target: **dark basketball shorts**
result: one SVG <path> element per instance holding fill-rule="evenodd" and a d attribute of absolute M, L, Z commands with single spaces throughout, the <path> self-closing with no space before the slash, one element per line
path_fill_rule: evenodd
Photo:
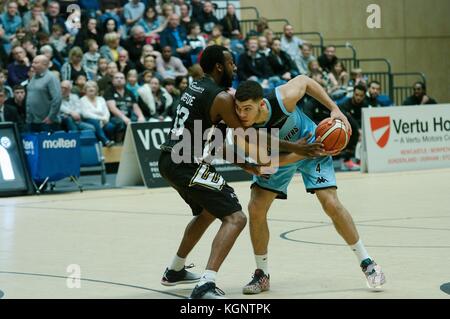
<path fill-rule="evenodd" d="M 242 210 L 242 208 L 232 187 L 230 187 L 219 173 L 218 174 L 213 166 L 206 164 L 187 164 L 185 163 L 177 164 L 172 161 L 170 152 L 161 152 L 159 163 L 159 169 L 162 176 L 180 195 L 191 208 L 194 216 L 199 215 L 204 209 L 219 219 Z"/>

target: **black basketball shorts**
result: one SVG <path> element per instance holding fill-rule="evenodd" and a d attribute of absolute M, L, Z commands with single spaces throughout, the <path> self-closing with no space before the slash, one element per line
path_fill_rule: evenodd
<path fill-rule="evenodd" d="M 176 164 L 172 161 L 170 152 L 162 151 L 160 156 L 159 163 L 159 169 L 162 176 L 171 186 L 177 190 L 180 195 L 191 208 L 194 216 L 199 215 L 204 209 L 219 219 L 242 210 L 240 203 L 232 187 L 228 185 L 221 175 L 217 173 L 215 169 L 212 165 L 204 164 L 185 164 L 187 163 Z"/>

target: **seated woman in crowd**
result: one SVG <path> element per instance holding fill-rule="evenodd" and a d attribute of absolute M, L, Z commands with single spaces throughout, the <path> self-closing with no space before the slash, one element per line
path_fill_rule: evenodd
<path fill-rule="evenodd" d="M 172 120 L 166 114 L 168 113 L 171 106 L 173 102 L 172 96 L 168 93 L 166 89 L 161 87 L 159 79 L 156 77 L 152 77 L 149 83 L 145 83 L 142 87 L 138 89 L 139 97 L 139 105 L 146 119 L 150 121 L 159 121 Z"/>
<path fill-rule="evenodd" d="M 85 85 L 84 89 L 85 93 L 85 96 L 81 98 L 80 102 L 81 106 L 81 114 L 84 121 L 94 126 L 97 139 L 102 142 L 104 146 L 110 147 L 115 143 L 106 137 L 103 127 L 110 121 L 110 113 L 107 106 L 104 98 L 98 95 L 98 87 L 96 82 L 92 81 L 88 81 Z"/>

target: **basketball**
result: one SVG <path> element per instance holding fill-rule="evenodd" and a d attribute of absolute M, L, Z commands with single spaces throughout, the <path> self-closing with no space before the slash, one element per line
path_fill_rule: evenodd
<path fill-rule="evenodd" d="M 336 119 L 331 123 L 327 123 L 330 121 L 330 117 L 320 122 L 315 131 L 316 140 L 324 144 L 324 150 L 334 152 L 341 151 L 345 148 L 349 140 L 349 135 L 346 128 L 344 123 L 340 119 Z"/>

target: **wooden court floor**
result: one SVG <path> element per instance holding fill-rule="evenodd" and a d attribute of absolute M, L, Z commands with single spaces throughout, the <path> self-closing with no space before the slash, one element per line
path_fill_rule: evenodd
<path fill-rule="evenodd" d="M 373 175 L 354 173 L 341 173 L 337 175 L 340 199 L 351 213 L 370 254 L 382 266 L 388 281 L 383 291 L 375 292 L 366 288 L 364 277 L 353 254 L 336 232 L 314 196 L 306 193 L 300 176 L 290 185 L 288 201 L 277 201 L 269 214 L 271 235 L 269 258 L 272 290 L 252 297 L 241 295 L 242 286 L 249 281 L 255 268 L 248 228 L 241 234 L 218 275 L 217 284 L 231 298 L 450 298 L 450 169 L 437 170 Z M 193 285 L 165 288 L 159 282 L 165 268 L 174 255 L 185 226 L 191 218 L 189 209 L 172 189 L 129 188 L 24 197 L 0 198 L 0 298 L 182 298 L 189 296 Z M 216 221 L 188 258 L 188 263 L 195 263 L 197 272 L 203 271 L 209 254 L 210 243 L 220 223 Z M 245 208 L 249 198 L 249 182 L 232 183 Z M 81 280 L 72 279 L 79 273 Z"/>

